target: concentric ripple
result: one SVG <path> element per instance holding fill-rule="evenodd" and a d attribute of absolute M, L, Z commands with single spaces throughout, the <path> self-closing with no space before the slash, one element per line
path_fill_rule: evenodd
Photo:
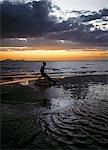
<path fill-rule="evenodd" d="M 86 87 L 80 87 L 78 97 L 76 97 L 75 90 L 77 89 L 68 89 L 67 92 L 70 96 L 62 98 L 64 97 L 53 99 L 53 97 L 50 101 L 50 105 L 51 105 L 48 109 L 47 107 L 41 108 L 36 112 L 37 116 L 37 123 L 39 123 L 43 131 L 44 132 L 45 132 L 52 137 L 53 137 L 54 141 L 58 142 L 61 149 L 65 144 L 65 148 L 70 149 L 74 148 L 78 149 L 83 148 L 84 149 L 94 148 L 92 149 L 98 148 L 107 149 L 108 141 L 108 102 L 107 98 L 108 94 L 107 89 L 108 91 L 108 86 L 106 85 L 92 83 Z"/>

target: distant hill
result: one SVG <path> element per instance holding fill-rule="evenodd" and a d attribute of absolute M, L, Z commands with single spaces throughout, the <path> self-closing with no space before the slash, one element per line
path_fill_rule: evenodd
<path fill-rule="evenodd" d="M 0 62 L 8 63 L 13 62 L 41 62 L 43 61 L 38 61 L 32 60 L 34 61 L 30 60 L 14 60 L 10 59 L 6 59 L 4 60 L 0 60 Z"/>
<path fill-rule="evenodd" d="M 0 61 L 4 62 L 11 62 L 22 61 L 26 61 L 24 60 L 16 60 L 7 59 L 3 60 Z"/>

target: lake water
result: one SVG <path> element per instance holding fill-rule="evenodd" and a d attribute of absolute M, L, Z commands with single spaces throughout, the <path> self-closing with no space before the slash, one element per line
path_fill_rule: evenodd
<path fill-rule="evenodd" d="M 108 61 L 52 61 L 47 63 L 46 67 L 60 69 L 58 70 L 45 70 L 51 76 L 72 76 L 72 78 L 64 78 L 62 79 L 60 87 L 54 86 L 37 86 L 33 83 L 28 82 L 26 86 L 31 89 L 35 92 L 37 97 L 45 101 L 43 105 L 42 104 L 33 110 L 35 116 L 35 120 L 40 127 L 41 127 L 41 131 L 37 134 L 35 139 L 33 139 L 28 147 L 30 149 L 49 149 L 47 150 L 55 149 L 60 150 L 64 149 L 77 150 L 86 149 L 107 150 L 108 140 L 108 84 L 107 80 L 108 68 Z M 38 77 L 40 75 L 39 72 L 42 62 L 20 61 L 2 61 L 1 64 L 1 71 L 3 76 L 22 77 L 26 75 L 30 77 L 36 76 Z M 6 92 L 7 92 L 7 97 L 11 99 L 15 93 L 11 94 L 12 90 L 9 94 L 8 91 L 4 92 L 5 101 L 6 99 Z M 24 92 L 23 94 L 19 94 L 18 101 L 20 100 L 19 97 L 26 95 Z M 30 102 L 33 100 L 31 95 Z M 91 76 L 85 76 L 89 74 Z"/>
<path fill-rule="evenodd" d="M 108 61 L 104 61 L 106 60 L 102 61 L 52 61 L 46 62 L 47 64 L 46 68 L 54 68 L 59 70 L 57 70 L 47 69 L 46 72 L 52 76 L 67 76 L 83 74 L 85 75 L 90 74 L 108 74 Z M 23 73 L 34 74 L 34 73 L 38 75 L 40 71 L 40 67 L 42 66 L 42 62 L 32 61 L 2 61 L 1 64 L 1 72 L 4 73 Z"/>

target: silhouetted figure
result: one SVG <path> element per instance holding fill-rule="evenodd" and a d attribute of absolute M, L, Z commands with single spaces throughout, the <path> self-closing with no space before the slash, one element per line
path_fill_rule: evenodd
<path fill-rule="evenodd" d="M 44 78 L 49 80 L 50 81 L 54 83 L 55 86 L 56 84 L 56 82 L 45 73 L 45 69 L 49 69 L 50 68 L 45 68 L 46 64 L 46 62 L 43 62 L 43 64 L 40 69 L 41 75 L 42 76 L 38 78 L 40 79 L 41 77 L 45 77 Z M 51 67 L 50 69 L 52 69 Z"/>

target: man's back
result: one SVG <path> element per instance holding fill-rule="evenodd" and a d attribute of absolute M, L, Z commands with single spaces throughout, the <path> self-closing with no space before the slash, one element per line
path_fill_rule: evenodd
<path fill-rule="evenodd" d="M 42 76 L 43 75 L 45 74 L 44 69 L 45 71 L 45 66 L 43 65 L 40 70 Z"/>

